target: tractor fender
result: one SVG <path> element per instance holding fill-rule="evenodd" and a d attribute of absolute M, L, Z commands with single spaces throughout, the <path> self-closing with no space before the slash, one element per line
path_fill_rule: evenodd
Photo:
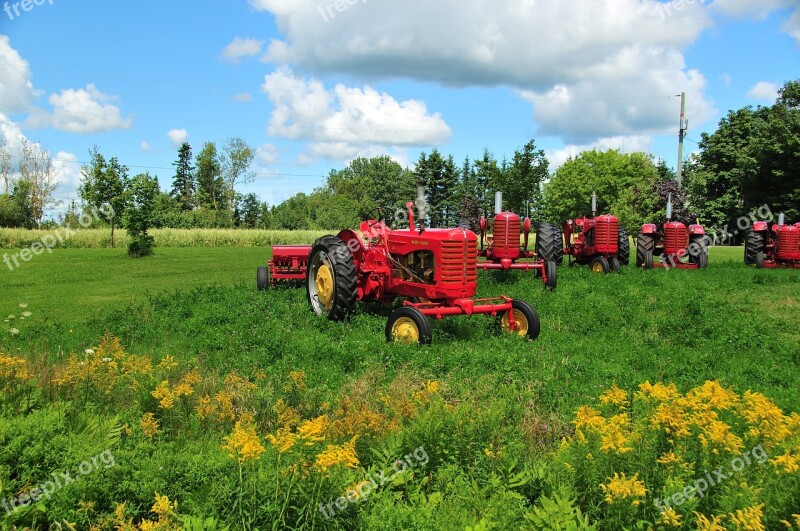
<path fill-rule="evenodd" d="M 765 221 L 755 221 L 753 225 L 753 230 L 756 232 L 767 231 L 768 229 L 768 223 Z"/>
<path fill-rule="evenodd" d="M 531 231 L 531 222 L 530 218 L 526 218 L 524 224 L 524 232 L 525 234 L 529 234 Z"/>
<path fill-rule="evenodd" d="M 487 233 L 488 223 L 486 218 L 482 216 L 480 220 L 480 229 L 482 233 Z"/>
<path fill-rule="evenodd" d="M 701 225 L 690 225 L 689 230 L 689 234 L 692 235 L 704 235 L 705 233 L 704 227 Z"/>
<path fill-rule="evenodd" d="M 351 252 L 354 258 L 358 262 L 362 262 L 366 246 L 362 238 L 357 233 L 350 229 L 344 229 L 337 234 L 337 238 L 339 238 Z"/>
<path fill-rule="evenodd" d="M 646 235 L 655 234 L 657 233 L 657 226 L 654 224 L 646 224 L 642 226 L 642 229 L 641 233 Z"/>

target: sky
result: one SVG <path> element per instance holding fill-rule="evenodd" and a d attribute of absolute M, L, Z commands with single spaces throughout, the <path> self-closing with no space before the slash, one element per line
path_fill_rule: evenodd
<path fill-rule="evenodd" d="M 436 148 L 458 160 L 479 158 L 487 148 L 501 161 L 533 138 L 546 153 L 553 171 L 569 157 L 593 148 L 648 152 L 676 166 L 681 92 L 687 96 L 687 155 L 696 150 L 702 132 L 712 133 L 730 109 L 772 104 L 782 83 L 800 77 L 800 0 L 432 0 L 185 0 L 122 2 L 91 0 L 0 0 L 0 139 L 15 150 L 25 138 L 50 151 L 60 176 L 56 197 L 65 203 L 76 198 L 81 169 L 93 147 L 128 166 L 131 176 L 146 171 L 157 176 L 163 190 L 170 189 L 179 145 L 188 140 L 197 154 L 204 143 L 238 136 L 258 150 L 252 168 L 256 180 L 236 191 L 253 192 L 272 205 L 322 185 L 329 172 L 360 156 L 388 155 L 411 168 L 421 152 Z"/>

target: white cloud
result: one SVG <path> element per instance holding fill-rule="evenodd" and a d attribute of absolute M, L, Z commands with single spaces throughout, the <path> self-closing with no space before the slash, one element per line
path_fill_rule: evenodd
<path fill-rule="evenodd" d="M 256 149 L 256 158 L 259 163 L 264 166 L 272 165 L 280 160 L 280 152 L 278 147 L 272 144 L 263 144 Z"/>
<path fill-rule="evenodd" d="M 171 146 L 175 148 L 180 147 L 183 143 L 187 141 L 189 137 L 188 131 L 185 129 L 173 129 L 167 132 L 167 137 L 169 138 Z"/>
<path fill-rule="evenodd" d="M 348 74 L 371 79 L 410 79 L 453 86 L 508 86 L 534 97 L 535 118 L 540 121 L 541 133 L 561 136 L 569 143 L 614 136 L 665 130 L 675 122 L 673 103 L 666 98 L 686 90 L 697 122 L 714 116 L 713 107 L 704 94 L 705 81 L 700 73 L 687 69 L 682 51 L 712 24 L 711 12 L 699 2 L 686 2 L 680 10 L 673 9 L 668 17 L 660 16 L 659 8 L 664 4 L 653 0 L 573 0 L 566 2 L 527 0 L 454 0 L 356 3 L 325 23 L 318 10 L 318 0 L 251 0 L 252 7 L 274 13 L 283 38 L 269 43 L 265 58 L 278 65 L 295 64 L 314 73 Z M 562 93 L 570 95 L 568 101 L 546 102 L 554 96 L 563 101 Z M 311 103 L 325 105 L 324 97 Z"/>
<path fill-rule="evenodd" d="M 771 104 L 777 100 L 778 94 L 778 88 L 776 84 L 762 81 L 755 84 L 748 92 L 747 96 L 753 99 L 768 101 Z"/>
<path fill-rule="evenodd" d="M 30 80 L 31 74 L 29 65 L 11 45 L 8 37 L 0 34 L 0 113 L 9 114 L 23 111 L 34 97 L 38 95 L 34 89 Z"/>
<path fill-rule="evenodd" d="M 753 17 L 759 20 L 763 19 L 769 16 L 772 12 L 792 8 L 794 8 L 793 12 L 785 23 L 782 29 L 800 44 L 800 6 L 798 0 L 760 0 L 756 1 L 748 0 L 715 0 L 712 6 L 726 15 L 739 18 Z"/>
<path fill-rule="evenodd" d="M 231 97 L 231 100 L 235 102 L 246 103 L 250 102 L 254 99 L 253 98 L 252 94 L 248 93 L 239 93 L 241 94 L 236 94 Z"/>
<path fill-rule="evenodd" d="M 147 153 L 152 152 L 152 149 L 148 141 L 144 140 L 142 140 L 140 144 L 140 150 L 143 152 Z"/>
<path fill-rule="evenodd" d="M 220 55 L 220 59 L 227 62 L 235 64 L 239 64 L 243 58 L 261 55 L 264 41 L 251 38 L 243 38 L 237 37 L 224 48 Z"/>
<path fill-rule="evenodd" d="M 285 66 L 266 76 L 262 89 L 268 96 L 274 107 L 268 129 L 269 135 L 296 140 L 306 140 L 316 143 L 333 143 L 351 146 L 377 145 L 382 146 L 419 146 L 438 145 L 450 140 L 451 130 L 439 113 L 429 114 L 424 102 L 417 100 L 399 102 L 387 93 L 381 93 L 368 86 L 361 88 L 351 88 L 340 84 L 331 90 L 326 90 L 322 83 L 314 79 L 306 80 L 296 76 Z"/>
<path fill-rule="evenodd" d="M 783 27 L 783 30 L 793 38 L 794 38 L 800 47 L 800 9 L 797 9 L 787 21 Z"/>
<path fill-rule="evenodd" d="M 600 139 L 590 144 L 582 145 L 568 145 L 561 149 L 547 150 L 546 153 L 552 171 L 557 169 L 570 158 L 574 158 L 583 152 L 592 150 L 605 151 L 612 149 L 617 149 L 624 153 L 644 152 L 649 153 L 652 148 L 652 137 L 645 135 L 635 135 L 633 136 L 621 136 L 605 138 Z"/>
<path fill-rule="evenodd" d="M 57 94 L 53 94 L 47 99 L 53 108 L 53 113 L 48 113 L 40 109 L 32 112 L 27 121 L 28 127 L 51 127 L 58 130 L 74 133 L 83 134 L 126 129 L 132 126 L 134 120 L 130 117 L 123 118 L 119 107 L 113 103 L 118 98 L 102 93 L 93 84 L 89 84 L 85 89 L 66 89 Z"/>

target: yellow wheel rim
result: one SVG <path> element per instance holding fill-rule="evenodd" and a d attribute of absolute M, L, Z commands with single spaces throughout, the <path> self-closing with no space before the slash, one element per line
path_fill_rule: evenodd
<path fill-rule="evenodd" d="M 419 336 L 420 338 L 419 330 L 416 324 L 412 319 L 405 317 L 401 317 L 393 324 L 392 331 L 392 336 L 395 342 L 398 342 L 406 344 L 411 344 L 419 342 Z"/>
<path fill-rule="evenodd" d="M 603 263 L 597 262 L 596 261 L 592 268 L 593 272 L 598 273 L 602 273 L 604 272 L 604 268 L 602 264 Z"/>
<path fill-rule="evenodd" d="M 516 329 L 512 331 L 509 321 L 507 312 L 503 315 L 501 324 L 504 331 L 511 333 L 516 333 L 521 336 L 527 335 L 529 326 L 526 316 L 520 310 L 514 309 L 513 313 Z"/>
<path fill-rule="evenodd" d="M 315 277 L 316 288 L 319 301 L 326 309 L 330 309 L 332 305 L 335 291 L 333 279 L 333 276 L 330 269 L 326 264 L 322 264 L 317 270 Z"/>

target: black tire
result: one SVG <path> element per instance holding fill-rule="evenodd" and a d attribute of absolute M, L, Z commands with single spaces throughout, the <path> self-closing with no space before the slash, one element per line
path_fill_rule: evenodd
<path fill-rule="evenodd" d="M 652 265 L 654 246 L 654 240 L 653 236 L 639 233 L 637 242 L 636 267 L 644 267 L 647 269 L 651 269 Z M 646 257 L 649 252 L 649 267 L 646 263 Z"/>
<path fill-rule="evenodd" d="M 622 228 L 619 228 L 618 247 L 618 252 L 617 257 L 621 265 L 628 266 L 630 261 L 630 243 L 629 236 L 626 230 Z"/>
<path fill-rule="evenodd" d="M 312 310 L 320 316 L 326 316 L 333 321 L 341 321 L 346 319 L 353 313 L 357 300 L 356 273 L 353 257 L 351 252 L 341 239 L 331 236 L 325 236 L 315 242 L 309 257 L 307 279 L 306 277 L 307 297 Z"/>
<path fill-rule="evenodd" d="M 559 228 L 555 225 L 550 223 L 540 223 L 538 227 L 538 231 L 536 235 L 536 253 L 540 259 L 546 262 L 554 262 L 558 264 L 560 259 L 563 263 L 563 246 L 561 240 L 561 236 Z"/>
<path fill-rule="evenodd" d="M 546 287 L 551 290 L 555 290 L 557 286 L 557 266 L 556 262 L 552 261 L 546 261 L 545 264 L 545 274 L 547 277 L 547 281 L 545 284 Z"/>
<path fill-rule="evenodd" d="M 703 269 L 707 268 L 708 262 L 708 249 L 703 249 L 696 258 L 698 267 L 699 269 Z"/>
<path fill-rule="evenodd" d="M 270 272 L 268 267 L 257 267 L 257 290 L 262 291 L 267 290 L 270 284 Z"/>
<path fill-rule="evenodd" d="M 385 328 L 385 334 L 387 342 L 398 342 L 407 344 L 411 344 L 416 342 L 422 345 L 430 345 L 432 338 L 430 325 L 426 316 L 418 309 L 411 307 L 401 307 L 396 310 L 390 315 Z"/>
<path fill-rule="evenodd" d="M 765 256 L 763 251 L 760 251 L 756 253 L 755 261 L 755 265 L 757 269 L 763 269 L 764 267 Z"/>
<path fill-rule="evenodd" d="M 611 271 L 615 273 L 619 273 L 621 270 L 621 264 L 619 259 L 615 256 L 611 256 L 608 260 L 610 268 L 610 272 Z"/>
<path fill-rule="evenodd" d="M 512 300 L 512 310 L 514 314 L 515 321 L 520 321 L 524 320 L 522 327 L 512 331 L 508 322 L 508 312 L 504 313 L 500 320 L 500 325 L 502 330 L 509 333 L 514 333 L 523 336 L 527 336 L 530 340 L 534 340 L 538 338 L 540 334 L 540 319 L 536 311 L 527 303 L 521 300 Z"/>
<path fill-rule="evenodd" d="M 756 256 L 758 252 L 764 252 L 765 242 L 764 232 L 757 232 L 751 229 L 747 234 L 745 240 L 744 259 L 745 265 L 752 265 L 756 264 Z"/>
<path fill-rule="evenodd" d="M 607 274 L 610 270 L 610 264 L 605 256 L 598 256 L 591 261 L 590 267 L 593 272 L 598 273 Z"/>

